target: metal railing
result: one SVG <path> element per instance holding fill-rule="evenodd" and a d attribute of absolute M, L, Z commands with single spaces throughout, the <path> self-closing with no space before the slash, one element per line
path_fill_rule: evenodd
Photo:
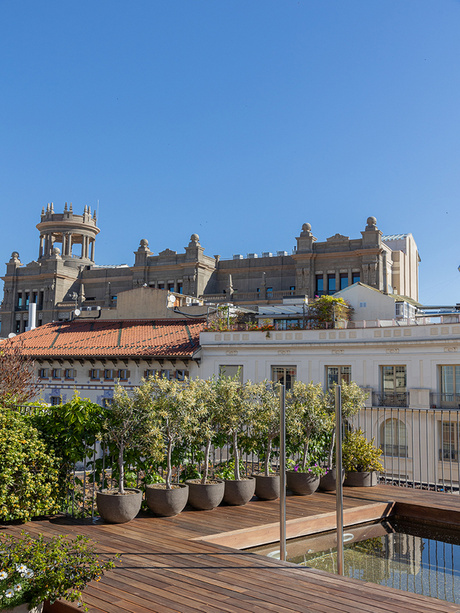
<path fill-rule="evenodd" d="M 385 470 L 381 477 L 381 482 L 414 488 L 459 493 L 460 457 L 460 410 L 436 408 L 423 409 L 419 408 L 378 406 L 365 408 L 349 421 L 354 428 L 361 428 L 368 440 L 374 439 L 375 444 L 382 449 L 382 460 Z"/>
<path fill-rule="evenodd" d="M 372 392 L 372 405 L 375 407 L 409 407 L 409 392 Z"/>
<path fill-rule="evenodd" d="M 460 409 L 460 393 L 438 393 L 430 392 L 430 403 L 432 408 L 449 408 Z"/>

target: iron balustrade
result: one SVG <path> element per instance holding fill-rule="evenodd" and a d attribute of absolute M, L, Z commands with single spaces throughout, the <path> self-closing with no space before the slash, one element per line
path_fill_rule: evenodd
<path fill-rule="evenodd" d="M 372 405 L 375 407 L 409 407 L 409 392 L 372 392 Z"/>

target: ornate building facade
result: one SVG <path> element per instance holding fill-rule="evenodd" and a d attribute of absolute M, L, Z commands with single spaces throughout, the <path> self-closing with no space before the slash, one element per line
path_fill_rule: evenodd
<path fill-rule="evenodd" d="M 411 234 L 382 235 L 374 217 L 369 217 L 360 238 L 352 239 L 337 233 L 321 243 L 313 235 L 310 224 L 304 223 L 293 253 L 285 252 L 237 255 L 230 259 L 205 255 L 197 234 L 192 234 L 188 245 L 181 254 L 169 249 L 153 254 L 146 239 L 141 240 L 132 266 L 98 266 L 95 262 L 95 242 L 99 230 L 95 216 L 86 205 L 82 215 L 76 214 L 66 202 L 63 213 L 56 213 L 52 204 L 43 209 L 39 225 L 39 247 L 37 259 L 23 266 L 17 251 L 12 253 L 4 278 L 4 298 L 0 311 L 1 337 L 23 332 L 28 326 L 29 304 L 36 303 L 37 325 L 70 319 L 74 308 L 114 307 L 120 292 L 143 286 L 180 293 L 214 302 L 228 301 L 248 305 L 279 303 L 284 296 L 332 294 L 359 281 L 386 293 L 396 293 L 418 300 L 418 265 L 420 260 L 415 242 Z"/>

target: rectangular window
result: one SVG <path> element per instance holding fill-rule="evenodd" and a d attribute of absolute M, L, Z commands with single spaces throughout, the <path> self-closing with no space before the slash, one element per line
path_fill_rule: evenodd
<path fill-rule="evenodd" d="M 269 299 L 273 298 L 273 287 L 267 287 L 266 290 L 267 299 Z"/>
<path fill-rule="evenodd" d="M 115 370 L 113 369 L 105 369 L 104 372 L 104 379 L 107 380 L 114 380 L 115 376 Z"/>
<path fill-rule="evenodd" d="M 349 383 L 351 382 L 351 366 L 326 366 L 326 383 L 327 389 L 331 389 L 334 383 L 337 384 L 341 384 L 342 382 Z"/>
<path fill-rule="evenodd" d="M 175 376 L 176 380 L 181 381 L 183 381 L 186 380 L 184 379 L 189 377 L 189 370 L 179 369 L 175 371 Z"/>
<path fill-rule="evenodd" d="M 316 275 L 315 280 L 315 294 L 319 297 L 323 295 L 324 293 L 324 280 L 323 275 Z"/>
<path fill-rule="evenodd" d="M 101 378 L 101 374 L 100 369 L 90 369 L 89 374 L 89 378 L 92 380 L 98 380 Z"/>
<path fill-rule="evenodd" d="M 26 292 L 25 295 L 25 308 L 29 308 L 30 296 L 29 292 Z"/>
<path fill-rule="evenodd" d="M 50 399 L 50 403 L 52 406 L 56 406 L 61 404 L 62 401 L 61 396 L 51 396 Z"/>
<path fill-rule="evenodd" d="M 292 387 L 296 378 L 296 366 L 271 366 L 271 378 L 273 382 L 278 383 L 285 385 L 286 390 L 290 390 Z"/>
<path fill-rule="evenodd" d="M 49 378 L 49 372 L 47 368 L 42 368 L 38 370 L 38 377 L 42 379 L 47 378 Z"/>
<path fill-rule="evenodd" d="M 328 294 L 330 295 L 335 293 L 336 291 L 336 277 L 335 273 L 333 273 L 327 275 Z"/>
<path fill-rule="evenodd" d="M 290 286 L 290 291 L 295 291 L 296 287 L 297 286 Z"/>
<path fill-rule="evenodd" d="M 340 273 L 340 290 L 342 290 L 349 286 L 348 279 L 348 273 Z"/>
<path fill-rule="evenodd" d="M 18 319 L 15 323 L 15 333 L 18 334 L 20 333 L 21 329 L 21 321 L 19 320 Z"/>
<path fill-rule="evenodd" d="M 52 378 L 55 379 L 60 379 L 62 375 L 61 376 L 61 372 L 62 372 L 60 368 L 57 368 L 52 370 Z"/>
<path fill-rule="evenodd" d="M 219 376 L 231 378 L 237 377 L 243 383 L 243 365 L 219 365 Z"/>
<path fill-rule="evenodd" d="M 76 375 L 76 370 L 73 369 L 73 368 L 69 368 L 64 370 L 64 378 L 68 380 L 70 379 L 74 379 Z"/>
<path fill-rule="evenodd" d="M 175 286 L 174 282 L 168 282 L 167 287 L 168 290 L 174 292 L 174 288 Z"/>
<path fill-rule="evenodd" d="M 407 390 L 407 383 L 406 366 L 402 365 L 396 366 L 381 366 L 381 386 L 382 392 L 380 400 L 383 406 L 407 406 L 408 397 Z"/>
<path fill-rule="evenodd" d="M 148 369 L 144 371 L 144 378 L 147 379 L 155 376 L 156 370 L 154 369 Z"/>
<path fill-rule="evenodd" d="M 352 284 L 359 282 L 360 282 L 360 272 L 352 272 Z"/>
<path fill-rule="evenodd" d="M 165 286 L 163 282 L 159 282 L 157 288 L 160 289 L 164 289 Z"/>
<path fill-rule="evenodd" d="M 439 460 L 457 460 L 458 456 L 459 442 L 458 424 L 455 422 L 447 422 L 445 421 L 440 423 L 439 434 L 440 439 L 439 444 Z"/>
<path fill-rule="evenodd" d="M 441 406 L 459 408 L 460 404 L 460 365 L 442 365 L 439 367 L 440 373 L 440 387 L 441 395 L 440 400 Z"/>
<path fill-rule="evenodd" d="M 103 399 L 102 397 L 102 406 L 105 408 L 110 408 L 113 403 L 113 398 L 108 398 L 104 397 Z"/>
<path fill-rule="evenodd" d="M 118 372 L 118 378 L 121 380 L 128 380 L 130 375 L 130 371 L 127 369 L 119 369 Z"/>
<path fill-rule="evenodd" d="M 22 308 L 23 302 L 23 298 L 22 293 L 18 293 L 17 300 L 17 308 L 20 309 Z"/>
<path fill-rule="evenodd" d="M 168 380 L 172 379 L 171 378 L 170 374 L 171 374 L 169 369 L 163 369 L 159 371 L 159 376 L 160 378 L 164 378 Z"/>
<path fill-rule="evenodd" d="M 177 291 L 179 294 L 183 294 L 183 282 L 181 281 L 179 281 L 177 285 Z"/>

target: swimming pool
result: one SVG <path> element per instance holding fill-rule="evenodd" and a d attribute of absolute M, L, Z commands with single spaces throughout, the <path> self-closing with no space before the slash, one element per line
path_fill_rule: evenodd
<path fill-rule="evenodd" d="M 460 603 L 460 528 L 416 522 L 410 518 L 392 517 L 381 522 L 344 528 L 344 575 L 353 578 L 437 598 L 454 603 Z M 291 540 L 287 542 L 287 560 L 300 565 L 333 573 L 337 573 L 336 533 L 333 531 Z M 246 550 L 279 559 L 279 543 Z"/>

